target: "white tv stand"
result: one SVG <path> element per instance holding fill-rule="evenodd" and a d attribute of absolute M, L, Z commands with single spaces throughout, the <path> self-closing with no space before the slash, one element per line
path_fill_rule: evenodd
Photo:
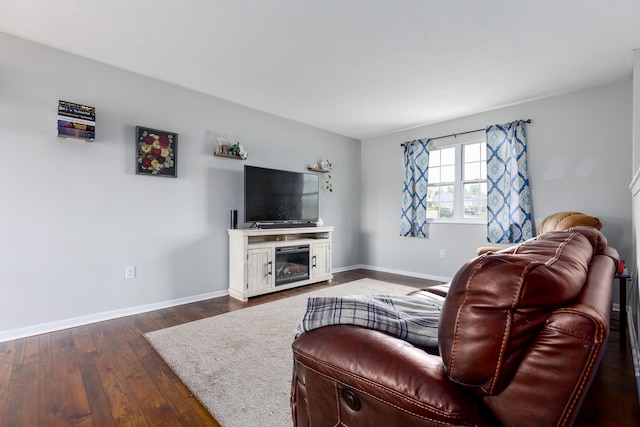
<path fill-rule="evenodd" d="M 300 228 L 242 229 L 228 229 L 229 239 L 229 296 L 245 302 L 250 297 L 324 281 L 331 281 L 333 277 L 331 273 L 331 240 L 334 227 L 304 227 Z M 290 263 L 292 276 L 284 276 L 282 262 L 276 262 L 281 254 L 301 252 L 303 258 L 308 255 L 308 268 L 305 275 L 299 278 L 295 277 L 301 264 L 296 262 Z"/>

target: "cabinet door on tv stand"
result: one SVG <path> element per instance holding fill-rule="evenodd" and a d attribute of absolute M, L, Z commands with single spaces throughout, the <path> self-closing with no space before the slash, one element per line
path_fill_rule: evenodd
<path fill-rule="evenodd" d="M 328 278 L 331 272 L 330 251 L 329 242 L 325 243 L 314 243 L 311 248 L 311 259 L 312 277 L 313 279 Z"/>
<path fill-rule="evenodd" d="M 274 258 L 274 252 L 273 248 L 261 248 L 257 249 L 249 249 L 247 252 L 247 273 L 248 287 L 247 291 L 251 292 L 271 288 L 274 286 L 275 281 L 273 272 L 275 267 L 273 262 Z"/>

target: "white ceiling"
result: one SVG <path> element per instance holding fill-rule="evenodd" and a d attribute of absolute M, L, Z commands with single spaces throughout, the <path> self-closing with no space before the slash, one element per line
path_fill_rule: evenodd
<path fill-rule="evenodd" d="M 0 31 L 273 114 L 347 136 L 362 139 L 627 78 L 632 73 L 632 50 L 640 46 L 640 0 L 548 0 L 526 1 L 502 0 L 61 0 L 0 0 Z"/>

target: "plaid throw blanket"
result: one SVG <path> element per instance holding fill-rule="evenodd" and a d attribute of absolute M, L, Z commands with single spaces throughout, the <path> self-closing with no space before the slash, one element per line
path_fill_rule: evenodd
<path fill-rule="evenodd" d="M 444 298 L 436 295 L 363 295 L 339 297 L 313 297 L 308 299 L 306 311 L 296 331 L 296 337 L 305 332 L 318 328 L 331 325 L 354 325 L 386 332 L 417 346 L 422 347 L 437 346 L 438 324 Z"/>

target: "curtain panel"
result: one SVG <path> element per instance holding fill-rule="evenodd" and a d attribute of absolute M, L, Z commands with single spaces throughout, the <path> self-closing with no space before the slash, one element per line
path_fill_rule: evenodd
<path fill-rule="evenodd" d="M 486 128 L 487 156 L 487 240 L 491 243 L 518 243 L 533 237 L 532 204 L 526 150 L 526 134 L 524 121 L 520 120 L 512 123 L 491 125 Z"/>
<path fill-rule="evenodd" d="M 404 169 L 405 169 L 402 199 L 400 236 L 424 238 L 428 238 L 427 207 L 427 194 L 429 154 L 428 145 L 429 139 L 424 140 L 420 139 L 404 143 Z"/>

